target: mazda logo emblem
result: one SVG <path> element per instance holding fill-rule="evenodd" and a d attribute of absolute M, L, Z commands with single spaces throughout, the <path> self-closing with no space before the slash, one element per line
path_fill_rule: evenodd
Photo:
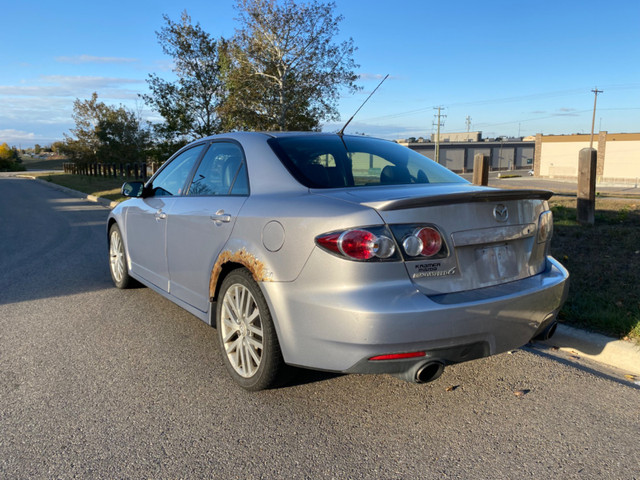
<path fill-rule="evenodd" d="M 493 215 L 496 220 L 500 222 L 504 222 L 507 221 L 508 217 L 508 210 L 506 206 L 502 204 L 499 204 L 494 207 L 493 211 Z"/>

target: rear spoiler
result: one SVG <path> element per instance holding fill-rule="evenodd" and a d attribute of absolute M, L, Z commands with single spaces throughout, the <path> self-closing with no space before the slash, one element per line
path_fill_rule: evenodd
<path fill-rule="evenodd" d="M 397 210 L 422 207 L 427 207 L 466 203 L 489 202 L 497 202 L 532 199 L 543 200 L 548 200 L 553 194 L 553 192 L 545 190 L 524 189 L 510 190 L 497 189 L 495 190 L 487 190 L 463 192 L 459 192 L 429 196 L 409 197 L 365 203 L 364 205 L 383 211 Z"/>

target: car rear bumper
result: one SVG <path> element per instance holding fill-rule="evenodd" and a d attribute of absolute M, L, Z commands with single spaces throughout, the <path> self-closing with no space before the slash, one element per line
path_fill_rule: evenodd
<path fill-rule="evenodd" d="M 312 254 L 310 262 L 296 281 L 287 283 L 267 282 L 261 284 L 273 315 L 285 361 L 290 364 L 317 369 L 354 373 L 401 373 L 429 360 L 439 361 L 445 364 L 461 362 L 510 350 L 524 345 L 555 317 L 566 297 L 569 273 L 552 257 L 547 258 L 545 271 L 535 276 L 502 285 L 448 295 L 428 296 L 421 293 L 411 281 L 391 264 L 378 264 L 377 271 L 366 272 L 371 265 L 361 265 L 362 269 L 344 269 L 344 260 Z M 370 361 L 373 356 L 405 352 L 425 352 L 425 356 L 406 360 Z M 306 276 L 304 272 L 323 272 L 323 275 Z M 366 278 L 383 278 L 373 284 Z"/>

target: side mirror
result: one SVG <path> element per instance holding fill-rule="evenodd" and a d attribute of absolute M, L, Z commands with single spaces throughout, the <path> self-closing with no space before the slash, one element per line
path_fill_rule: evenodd
<path fill-rule="evenodd" d="M 122 186 L 121 190 L 121 194 L 126 197 L 138 198 L 142 196 L 144 189 L 144 183 L 139 181 L 134 181 L 132 182 L 125 182 Z"/>

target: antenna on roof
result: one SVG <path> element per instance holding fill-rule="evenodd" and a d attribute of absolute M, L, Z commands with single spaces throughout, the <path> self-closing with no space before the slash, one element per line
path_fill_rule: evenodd
<path fill-rule="evenodd" d="M 387 74 L 376 87 L 351 117 L 345 124 L 342 128 L 338 133 L 341 137 L 344 133 L 344 131 L 349 124 L 357 114 L 360 110 L 377 90 L 387 78 L 388 78 L 389 74 Z"/>

